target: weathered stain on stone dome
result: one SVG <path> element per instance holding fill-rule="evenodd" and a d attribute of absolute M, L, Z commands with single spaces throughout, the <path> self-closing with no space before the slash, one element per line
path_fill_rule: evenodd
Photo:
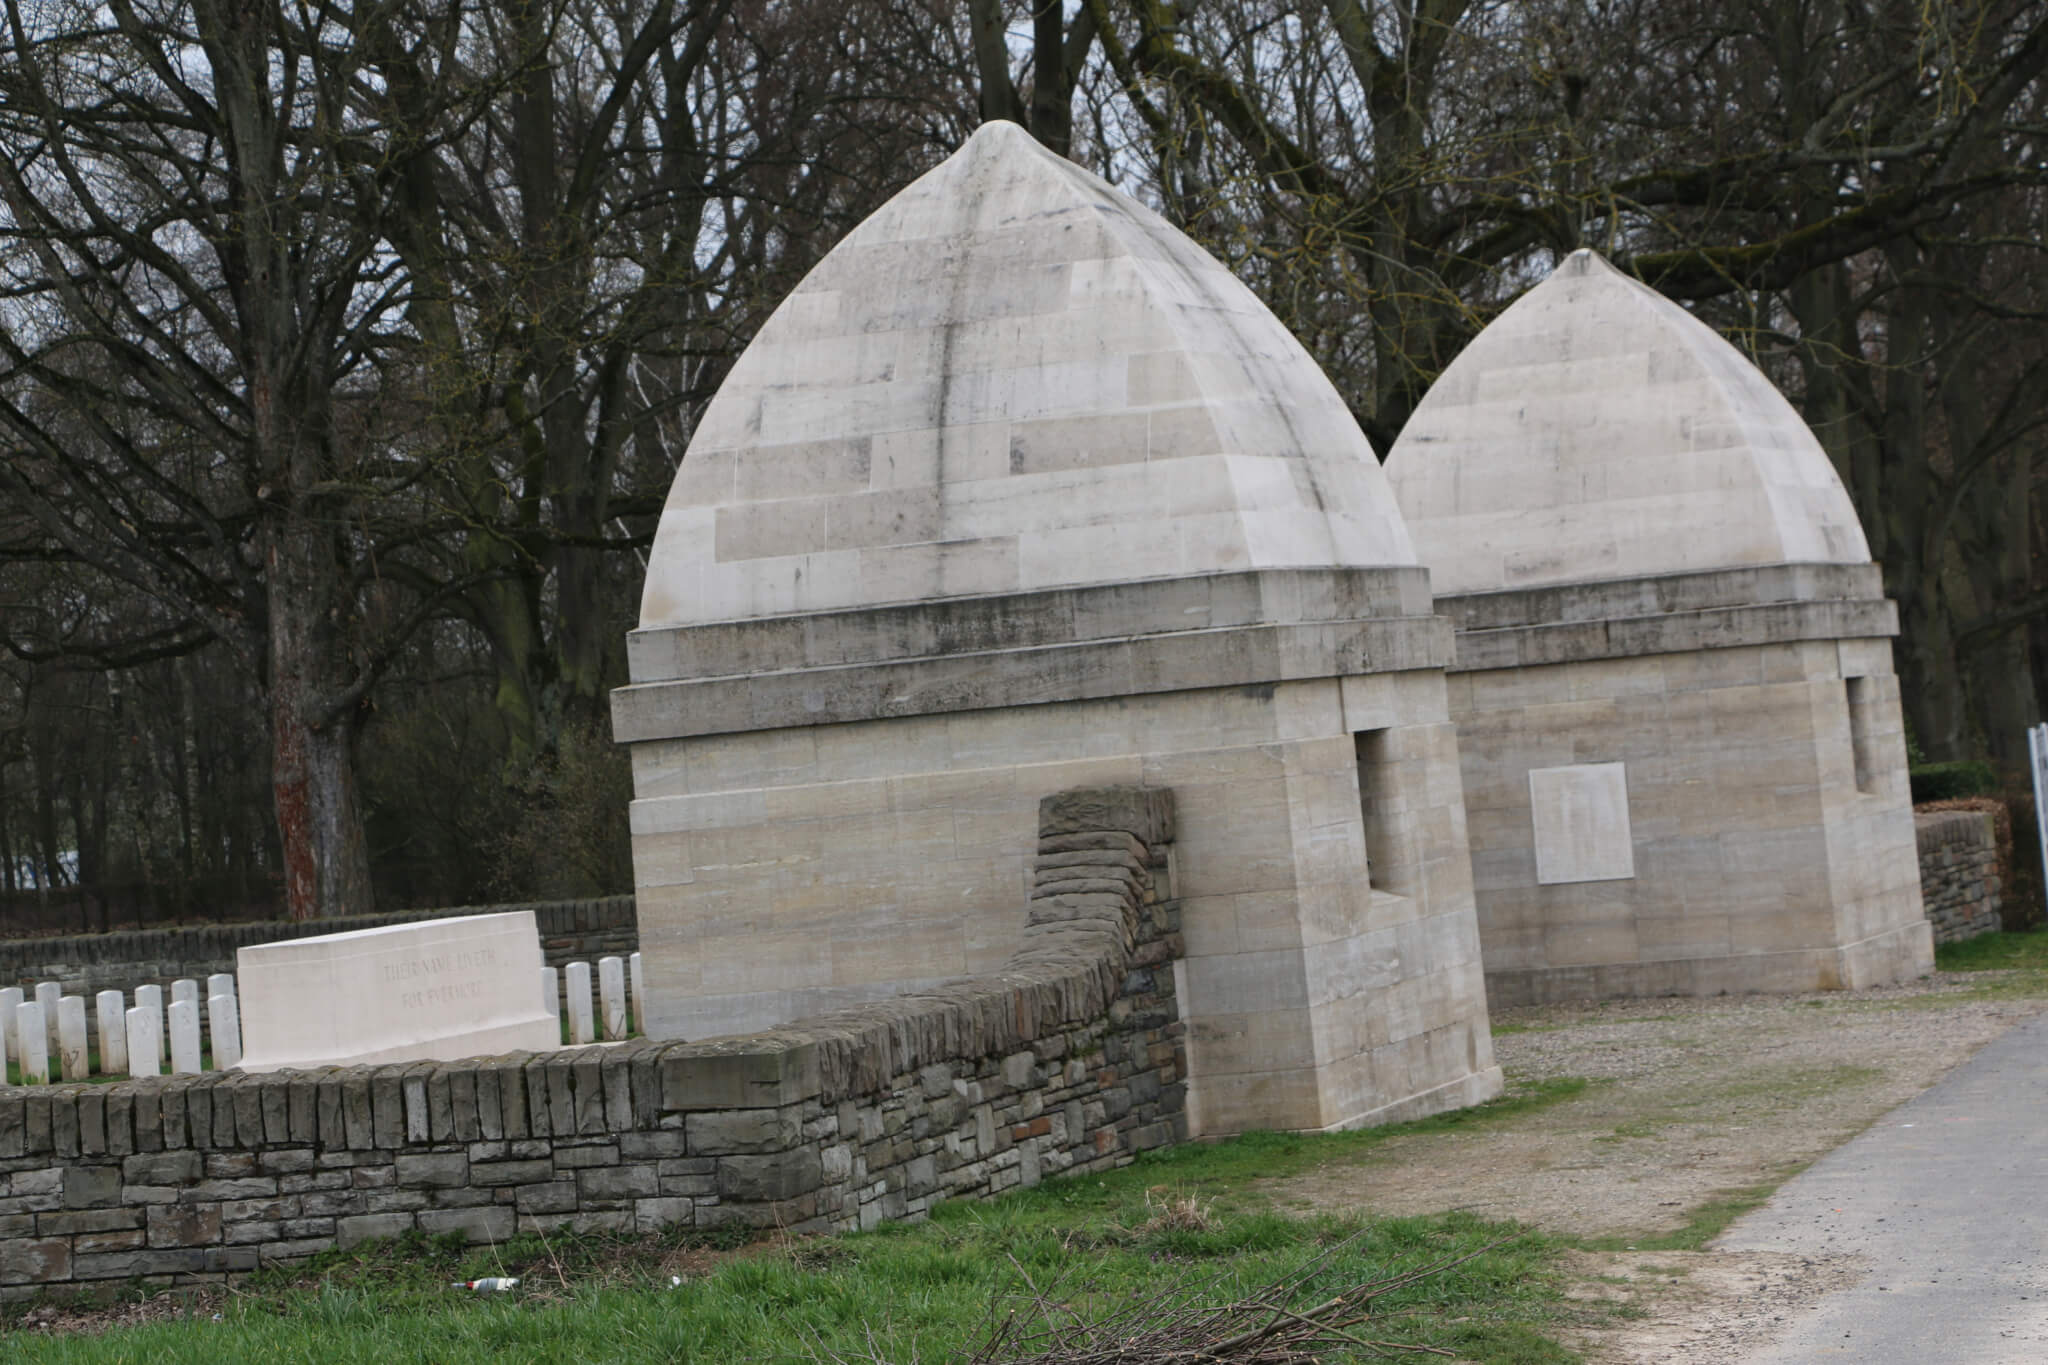
<path fill-rule="evenodd" d="M 642 628 L 1274 567 L 1412 566 L 1415 555 L 1377 461 L 1335 389 L 1281 323 L 1228 271 L 1161 218 L 1008 124 L 994 123 L 876 212 L 829 254 L 764 325 L 706 412 L 675 480 L 658 530 L 642 604 Z"/>
<path fill-rule="evenodd" d="M 1790 563 L 1867 563 L 1869 550 L 1848 495 L 1813 433 L 1769 380 L 1728 343 L 1677 305 L 1582 249 L 1485 329 L 1436 382 L 1397 440 L 1385 469 L 1438 595 Z"/>

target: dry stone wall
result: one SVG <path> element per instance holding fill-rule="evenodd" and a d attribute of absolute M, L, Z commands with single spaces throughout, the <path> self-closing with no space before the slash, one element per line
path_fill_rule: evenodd
<path fill-rule="evenodd" d="M 986 1197 L 1057 1172 L 1103 1169 L 1185 1136 L 1184 1047 L 1173 983 L 1180 925 L 1166 882 L 1172 806 L 1162 791 L 1095 789 L 1046 798 L 1027 933 L 1002 972 L 756 1034 L 696 1043 L 636 1043 L 462 1061 L 0 1090 L 0 1295 L 114 1280 L 167 1281 L 237 1271 L 410 1230 L 496 1241 L 529 1229 L 619 1230 L 735 1222 L 807 1231 L 863 1227 L 920 1214 L 941 1198 Z"/>
<path fill-rule="evenodd" d="M 1915 819 L 1923 905 L 1937 943 L 1953 942 L 2001 929 L 2001 892 L 1996 835 L 1991 814 L 1975 811 L 1946 811 L 1916 814 Z"/>

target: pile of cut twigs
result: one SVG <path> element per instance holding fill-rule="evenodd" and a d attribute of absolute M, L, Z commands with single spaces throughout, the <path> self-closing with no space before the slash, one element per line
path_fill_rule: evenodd
<path fill-rule="evenodd" d="M 1406 1353 L 1451 1357 L 1456 1353 L 1440 1347 L 1379 1339 L 1373 1335 L 1375 1301 L 1483 1255 L 1524 1234 L 1512 1233 L 1469 1253 L 1356 1284 L 1340 1292 L 1319 1297 L 1310 1290 L 1355 1237 L 1332 1247 L 1318 1258 L 1250 1296 L 1219 1304 L 1210 1303 L 1217 1280 L 1190 1277 L 1160 1292 L 1096 1312 L 1071 1307 L 1059 1285 L 1040 1286 L 1017 1264 L 1028 1291 L 1013 1297 L 977 1347 L 959 1357 L 967 1365 L 1313 1365 L 1334 1352 L 1373 1354 Z M 863 1357 L 833 1356 L 834 1365 L 882 1359 L 873 1354 Z"/>

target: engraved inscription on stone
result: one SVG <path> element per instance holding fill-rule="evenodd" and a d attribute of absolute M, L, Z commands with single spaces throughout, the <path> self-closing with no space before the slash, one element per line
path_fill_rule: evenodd
<path fill-rule="evenodd" d="M 1615 762 L 1532 769 L 1528 774 L 1533 820 L 1538 883 L 1553 884 L 1630 879 L 1635 875 L 1624 763 Z"/>
<path fill-rule="evenodd" d="M 401 1009 L 412 1010 L 480 998 L 488 987 L 485 974 L 496 969 L 502 959 L 493 948 L 480 948 L 472 950 L 431 954 L 414 959 L 382 964 L 381 975 L 386 984 L 420 983 L 398 992 L 395 998 Z"/>

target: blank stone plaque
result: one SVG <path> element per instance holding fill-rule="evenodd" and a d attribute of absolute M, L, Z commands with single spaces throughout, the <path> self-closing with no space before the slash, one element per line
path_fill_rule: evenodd
<path fill-rule="evenodd" d="M 1533 819 L 1538 883 L 1550 884 L 1630 879 L 1635 875 L 1624 763 L 1617 762 L 1532 769 L 1528 773 Z"/>

